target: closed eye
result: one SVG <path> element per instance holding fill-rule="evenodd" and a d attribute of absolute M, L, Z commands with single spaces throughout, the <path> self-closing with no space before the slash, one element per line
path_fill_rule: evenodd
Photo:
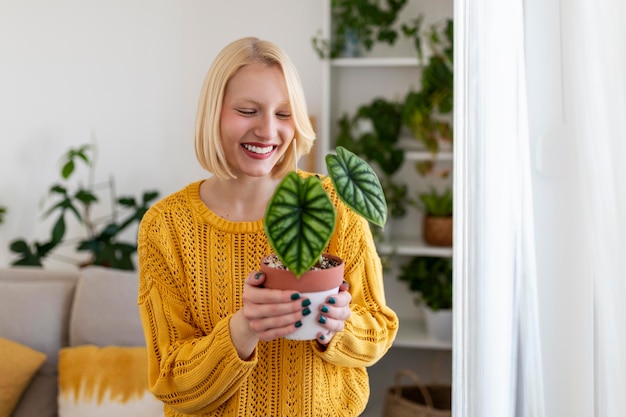
<path fill-rule="evenodd" d="M 256 112 L 255 110 L 245 109 L 237 109 L 237 112 L 245 116 L 251 116 L 255 114 L 256 114 Z"/>
<path fill-rule="evenodd" d="M 289 113 L 278 113 L 276 114 L 279 119 L 287 120 L 291 118 L 291 114 Z"/>

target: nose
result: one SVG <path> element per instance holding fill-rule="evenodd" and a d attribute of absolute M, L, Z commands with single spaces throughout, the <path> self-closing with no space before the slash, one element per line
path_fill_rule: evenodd
<path fill-rule="evenodd" d="M 258 121 L 254 129 L 254 135 L 262 139 L 270 140 L 276 137 L 278 128 L 276 120 L 272 114 L 265 114 L 257 119 Z"/>

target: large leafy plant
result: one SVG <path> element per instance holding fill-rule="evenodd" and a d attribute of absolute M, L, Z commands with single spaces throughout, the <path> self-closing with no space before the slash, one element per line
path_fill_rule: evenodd
<path fill-rule="evenodd" d="M 408 262 L 401 266 L 401 271 L 398 277 L 400 281 L 407 282 L 410 290 L 420 294 L 415 300 L 416 304 L 424 303 L 430 308 L 435 311 L 442 309 L 448 309 L 452 308 L 453 298 L 452 292 L 453 288 L 453 282 L 452 259 L 443 257 L 418 256 L 410 259 Z"/>
<path fill-rule="evenodd" d="M 113 203 L 111 214 L 101 219 L 94 219 L 93 214 L 99 199 L 96 189 L 98 185 L 91 183 L 84 184 L 72 182 L 78 165 L 82 164 L 86 166 L 89 172 L 89 178 L 92 178 L 95 166 L 93 145 L 84 145 L 78 148 L 69 150 L 62 158 L 61 181 L 50 186 L 49 193 L 52 202 L 44 214 L 45 218 L 56 215 L 49 239 L 43 242 L 28 243 L 25 239 L 19 238 L 10 243 L 10 249 L 19 256 L 12 265 L 33 266 L 42 266 L 42 260 L 49 256 L 64 243 L 74 243 L 76 251 L 89 253 L 88 259 L 79 264 L 99 265 L 124 270 L 135 270 L 132 256 L 136 251 L 136 242 L 121 241 L 120 234 L 134 224 L 138 224 L 148 209 L 151 201 L 158 197 L 158 191 L 148 191 L 143 193 L 141 200 L 137 201 L 134 197 L 115 197 L 112 179 L 105 186 L 111 191 Z M 68 224 L 72 218 L 84 227 L 85 236 L 77 239 L 66 239 Z"/>
<path fill-rule="evenodd" d="M 295 172 L 290 172 L 279 184 L 267 206 L 264 221 L 264 228 L 270 244 L 281 262 L 298 277 L 307 271 L 321 259 L 324 250 L 327 246 L 334 231 L 336 222 L 336 213 L 330 198 L 323 186 L 320 178 L 316 176 L 302 177 Z M 367 162 L 343 147 L 338 146 L 335 154 L 330 154 L 325 157 L 329 175 L 339 197 L 348 207 L 369 221 L 381 227 L 386 223 L 387 206 L 381 184 L 375 172 Z"/>
<path fill-rule="evenodd" d="M 331 0 L 331 12 L 332 32 L 330 40 L 317 36 L 312 39 L 313 46 L 320 58 L 336 58 L 343 55 L 346 44 L 353 42 L 357 44 L 357 48 L 361 47 L 367 51 L 371 50 L 375 43 L 379 42 L 393 45 L 399 36 L 398 30 L 394 26 L 400 12 L 407 5 L 407 0 Z"/>
<path fill-rule="evenodd" d="M 423 33 L 421 29 L 424 16 L 420 16 L 411 24 L 402 25 L 405 35 L 413 37 L 419 58 L 423 60 L 422 42 L 427 42 L 430 50 L 430 54 L 422 72 L 420 89 L 416 91 L 410 91 L 405 98 L 403 110 L 403 123 L 408 126 L 415 138 L 423 143 L 426 149 L 434 155 L 438 154 L 440 143 L 444 141 L 452 142 L 453 138 L 453 129 L 449 119 L 453 109 L 453 19 L 447 19 L 432 25 Z M 416 168 L 422 175 L 433 171 L 434 164 L 434 160 L 418 163 Z"/>

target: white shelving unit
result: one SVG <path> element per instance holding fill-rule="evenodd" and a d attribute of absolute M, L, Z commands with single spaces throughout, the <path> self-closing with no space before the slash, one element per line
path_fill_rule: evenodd
<path fill-rule="evenodd" d="M 382 416 L 385 392 L 392 384 L 396 370 L 406 368 L 418 370 L 428 381 L 434 356 L 438 352 L 450 352 L 452 348 L 451 342 L 440 341 L 430 336 L 425 330 L 421 312 L 413 302 L 415 294 L 410 294 L 405 283 L 397 281 L 398 266 L 413 256 L 431 256 L 452 257 L 452 248 L 435 247 L 424 244 L 421 239 L 421 215 L 416 209 L 409 212 L 397 227 L 391 227 L 391 232 L 378 246 L 379 253 L 392 259 L 393 269 L 385 273 L 385 290 L 388 303 L 399 314 L 400 326 L 393 347 L 379 363 L 369 368 L 371 388 L 370 400 L 364 416 Z M 421 65 L 412 44 L 407 40 L 398 42 L 392 47 L 377 44 L 369 55 L 363 57 L 326 60 L 323 69 L 323 107 L 319 122 L 319 137 L 316 154 L 316 169 L 324 171 L 323 157 L 333 149 L 338 127 L 338 119 L 345 114 L 353 115 L 358 107 L 380 97 L 390 100 L 403 101 L 410 89 L 418 89 L 421 72 Z M 397 175 L 402 176 L 412 192 L 420 188 L 420 177 L 413 167 L 415 162 L 432 159 L 431 154 L 419 148 L 415 139 L 407 131 L 401 141 L 405 154 L 405 162 Z M 400 18 L 403 22 L 417 17 L 418 13 L 424 13 L 426 24 L 452 16 L 452 0 L 410 0 Z M 330 33 L 330 0 L 325 0 L 326 18 L 322 32 L 328 37 Z M 453 159 L 452 151 L 444 151 L 437 154 L 437 162 L 452 165 Z M 444 380 L 452 377 L 448 363 Z"/>

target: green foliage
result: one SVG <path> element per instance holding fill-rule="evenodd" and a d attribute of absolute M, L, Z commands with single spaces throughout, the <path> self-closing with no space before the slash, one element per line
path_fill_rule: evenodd
<path fill-rule="evenodd" d="M 335 209 L 319 178 L 315 176 L 304 179 L 292 171 L 279 184 L 268 204 L 264 219 L 264 228 L 270 244 L 281 261 L 298 277 L 304 273 L 319 260 L 335 229 Z M 371 222 L 382 227 L 386 221 L 387 209 L 383 191 L 375 172 L 364 160 L 342 147 L 336 147 L 337 155 L 326 155 L 326 162 L 330 177 L 340 199 L 354 211 Z"/>
<path fill-rule="evenodd" d="M 438 217 L 443 217 L 452 216 L 453 212 L 453 196 L 451 188 L 447 188 L 441 192 L 439 192 L 433 187 L 429 190 L 431 191 L 419 194 L 419 198 L 425 212 L 425 214 Z"/>
<path fill-rule="evenodd" d="M 370 51 L 376 42 L 386 43 L 392 46 L 399 36 L 398 30 L 393 27 L 401 10 L 406 6 L 408 0 L 331 0 L 331 9 L 332 32 L 330 41 L 319 36 L 311 38 L 314 49 L 318 54 L 320 58 L 336 58 L 341 56 L 345 44 L 352 38 L 366 51 Z"/>
<path fill-rule="evenodd" d="M 0 207 L 0 224 L 4 222 L 4 215 L 5 215 L 7 210 L 6 209 L 5 207 Z"/>
<path fill-rule="evenodd" d="M 422 59 L 422 41 L 426 39 L 432 52 L 422 72 L 420 91 L 411 91 L 405 96 L 402 119 L 405 125 L 409 127 L 414 137 L 423 143 L 427 150 L 435 155 L 439 149 L 439 145 L 442 140 L 453 141 L 453 130 L 450 122 L 446 121 L 442 116 L 451 114 L 453 109 L 453 20 L 449 19 L 430 26 L 424 34 L 421 30 L 423 15 L 413 21 L 413 26 L 403 25 L 405 35 L 414 37 L 418 54 Z M 428 173 L 432 168 L 433 163 L 417 165 L 418 171 L 423 174 Z"/>
<path fill-rule="evenodd" d="M 405 264 L 401 266 L 401 271 L 398 277 L 400 281 L 407 282 L 410 290 L 420 293 L 415 304 L 423 302 L 432 310 L 447 309 L 452 308 L 452 303 L 453 299 L 452 295 L 453 287 L 452 258 L 419 256 L 414 257 Z"/>
<path fill-rule="evenodd" d="M 137 201 L 134 197 L 113 198 L 117 207 L 114 206 L 112 214 L 104 220 L 95 220 L 91 218 L 94 207 L 99 201 L 94 185 L 73 184 L 70 182 L 79 164 L 86 166 L 92 175 L 95 168 L 93 145 L 84 145 L 76 149 L 70 149 L 62 158 L 62 166 L 60 172 L 61 182 L 52 185 L 49 190 L 49 195 L 54 201 L 44 213 L 44 218 L 56 215 L 48 241 L 28 243 L 25 239 L 19 238 L 10 243 L 10 249 L 19 256 L 12 265 L 33 266 L 42 266 L 43 259 L 49 256 L 63 243 L 69 243 L 66 239 L 67 222 L 72 218 L 85 228 L 86 236 L 78 239 L 75 250 L 90 253 L 88 264 L 104 266 L 118 269 L 131 270 L 135 269 L 131 256 L 136 252 L 136 243 L 119 241 L 119 235 L 130 226 L 139 222 L 149 207 L 151 202 L 159 196 L 157 191 L 148 191 L 143 193 L 141 200 Z M 108 185 L 111 190 L 114 189 L 112 180 Z M 122 213 L 127 214 L 119 220 Z"/>
<path fill-rule="evenodd" d="M 384 173 L 382 181 L 385 197 L 389 205 L 391 217 L 402 217 L 406 212 L 406 207 L 408 200 L 408 188 L 406 184 L 401 184 L 391 178 L 399 170 L 404 161 L 405 152 L 398 144 L 402 123 L 402 104 L 381 98 L 375 98 L 371 103 L 360 106 L 353 117 L 345 115 L 338 121 L 340 130 L 336 140 L 337 145 L 344 147 L 376 165 Z M 362 123 L 370 123 L 373 129 L 360 133 L 356 133 Z"/>

